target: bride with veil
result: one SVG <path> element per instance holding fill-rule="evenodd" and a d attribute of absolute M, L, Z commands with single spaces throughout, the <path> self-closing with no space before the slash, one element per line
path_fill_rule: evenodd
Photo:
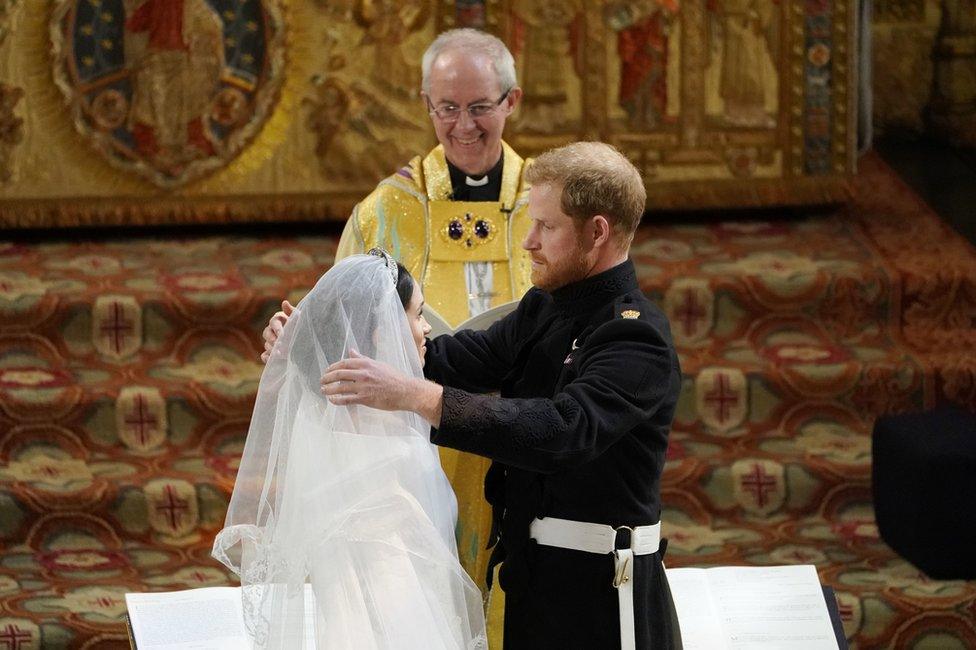
<path fill-rule="evenodd" d="M 351 256 L 332 267 L 298 305 L 278 341 L 264 370 L 226 522 L 213 543 L 213 555 L 241 577 L 245 622 L 257 648 L 305 649 L 305 629 L 312 628 L 317 649 L 487 649 L 481 593 L 459 564 L 455 540 L 456 500 L 428 436 L 429 424 L 413 412 L 384 412 L 360 406 L 334 406 L 320 392 L 320 379 L 328 365 L 355 352 L 388 363 L 410 376 L 422 377 L 423 334 L 416 335 L 423 296 L 405 269 L 385 254 Z M 306 608 L 306 583 L 315 597 Z"/>

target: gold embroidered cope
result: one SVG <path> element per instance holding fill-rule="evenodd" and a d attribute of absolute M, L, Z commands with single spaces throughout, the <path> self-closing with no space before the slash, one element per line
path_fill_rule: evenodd
<path fill-rule="evenodd" d="M 527 210 L 527 188 L 522 175 L 528 164 L 503 142 L 504 163 L 499 201 L 469 202 L 451 201 L 452 190 L 449 171 L 442 147 L 438 146 L 424 158 L 416 157 L 405 168 L 381 182 L 377 189 L 357 206 L 351 218 L 363 251 L 375 246 L 382 246 L 403 263 L 422 284 L 427 303 L 451 325 L 456 326 L 471 316 L 464 265 L 471 262 L 490 262 L 492 271 L 491 307 L 520 298 L 531 285 L 531 263 L 521 244 L 530 226 Z M 340 249 L 339 258 L 348 253 Z"/>

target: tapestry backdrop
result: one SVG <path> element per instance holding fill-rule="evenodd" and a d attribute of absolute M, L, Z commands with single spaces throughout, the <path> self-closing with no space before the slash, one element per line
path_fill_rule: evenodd
<path fill-rule="evenodd" d="M 345 218 L 353 204 L 393 169 L 434 143 L 425 107 L 418 97 L 421 53 L 437 32 L 456 25 L 484 28 L 502 37 L 514 52 L 526 98 L 508 126 L 507 139 L 525 156 L 577 139 L 601 139 L 615 144 L 642 169 L 654 207 L 689 208 L 815 203 L 844 200 L 854 165 L 855 18 L 848 0 L 658 0 L 587 2 L 580 0 L 338 0 L 24 0 L 0 2 L 0 226 L 13 227 Z"/>

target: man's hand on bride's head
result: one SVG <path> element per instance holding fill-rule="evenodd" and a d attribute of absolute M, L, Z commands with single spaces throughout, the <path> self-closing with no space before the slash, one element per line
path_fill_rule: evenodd
<path fill-rule="evenodd" d="M 364 356 L 351 349 L 350 357 L 330 365 L 321 379 L 321 391 L 334 405 L 350 405 L 357 404 L 388 411 L 404 410 L 416 412 L 436 427 L 440 423 L 442 387 L 426 380 L 407 376 L 389 365 Z"/>
<path fill-rule="evenodd" d="M 389 365 L 362 355 L 354 350 L 350 350 L 350 357 L 329 365 L 321 379 L 321 391 L 333 404 L 340 405 L 360 404 L 383 410 L 409 410 L 409 394 L 406 388 L 408 377 Z"/>
<path fill-rule="evenodd" d="M 261 362 L 267 363 L 275 343 L 283 330 L 285 325 L 295 309 L 287 299 L 282 302 L 282 309 L 274 314 L 270 320 L 268 325 L 263 331 L 262 335 L 264 342 L 264 350 L 261 355 Z"/>

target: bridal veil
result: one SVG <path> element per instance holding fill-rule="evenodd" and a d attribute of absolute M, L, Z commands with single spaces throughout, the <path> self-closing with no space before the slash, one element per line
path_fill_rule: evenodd
<path fill-rule="evenodd" d="M 454 536 L 456 501 L 428 436 L 429 424 L 411 412 L 384 412 L 360 406 L 334 406 L 319 391 L 319 380 L 327 367 L 355 350 L 418 378 L 423 373 L 404 310 L 395 292 L 394 279 L 382 258 L 358 255 L 339 262 L 322 277 L 288 320 L 262 376 L 250 426 L 225 525 L 214 541 L 213 556 L 241 576 L 245 623 L 258 648 L 306 649 L 306 630 L 318 649 L 487 649 L 481 593 L 459 565 Z M 306 609 L 306 583 L 315 597 Z"/>

